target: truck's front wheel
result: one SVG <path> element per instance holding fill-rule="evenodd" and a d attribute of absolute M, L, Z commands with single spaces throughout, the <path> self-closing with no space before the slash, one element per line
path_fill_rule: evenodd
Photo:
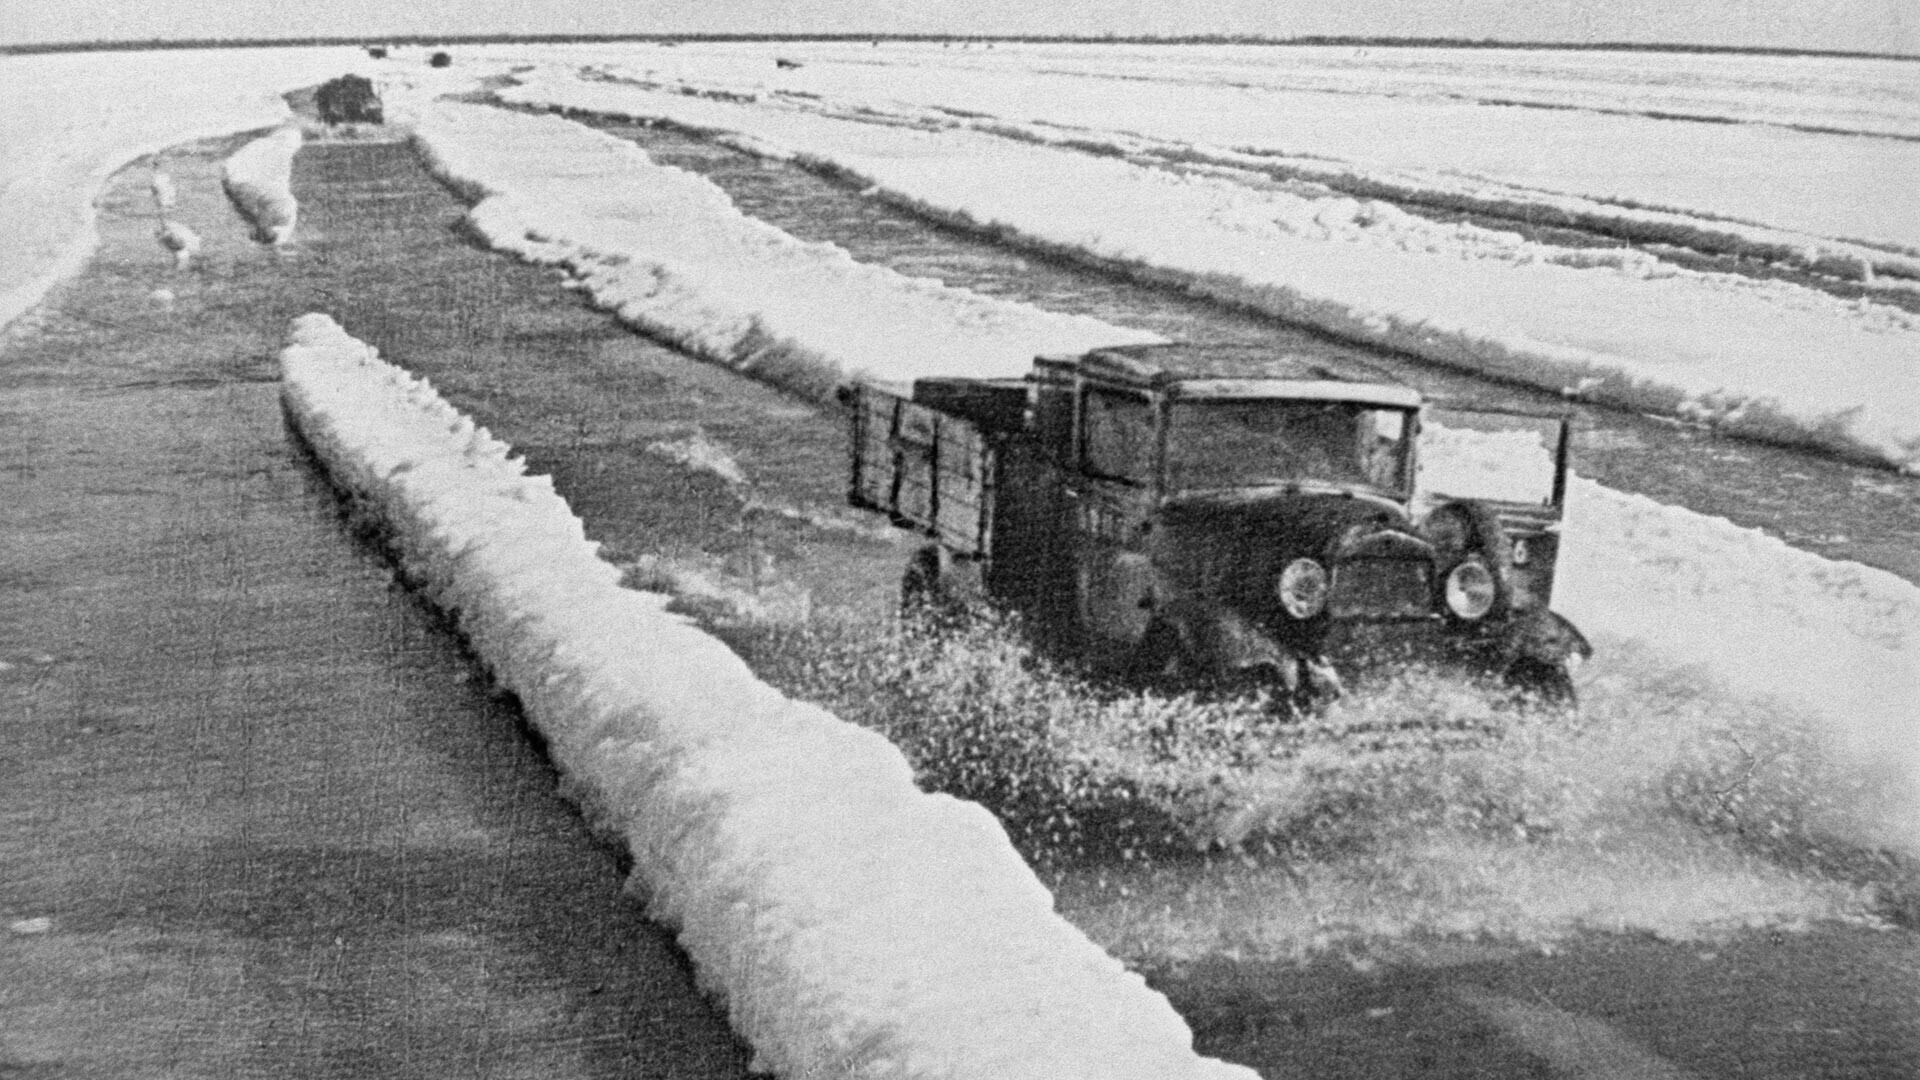
<path fill-rule="evenodd" d="M 1533 657 L 1522 656 L 1510 665 L 1504 675 L 1505 684 L 1531 701 L 1550 707 L 1571 709 L 1577 706 L 1577 694 L 1569 665 L 1566 661 L 1555 663 Z"/>

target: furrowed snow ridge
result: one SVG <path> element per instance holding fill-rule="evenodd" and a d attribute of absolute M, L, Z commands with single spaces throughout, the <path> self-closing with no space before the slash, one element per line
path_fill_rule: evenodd
<path fill-rule="evenodd" d="M 236 208 L 253 224 L 255 239 L 276 246 L 290 242 L 296 225 L 298 205 L 290 186 L 293 158 L 302 145 L 304 136 L 296 125 L 283 125 L 265 136 L 247 143 L 225 161 L 223 169 L 223 187 Z"/>
<path fill-rule="evenodd" d="M 883 738 L 765 686 L 722 644 L 666 610 L 667 596 L 625 589 L 547 476 L 528 476 L 510 448 L 322 314 L 295 319 L 282 360 L 285 409 L 336 483 L 378 516 L 402 565 L 432 600 L 454 614 L 468 641 L 543 734 L 568 790 L 598 826 L 622 837 L 635 858 L 631 890 L 647 898 L 650 916 L 675 929 L 707 990 L 723 998 L 735 1028 L 755 1049 L 754 1068 L 784 1076 L 1092 1080 L 1252 1079 L 1253 1072 L 1194 1054 L 1190 1030 L 1160 995 L 1053 912 L 1050 895 L 1015 852 L 996 820 L 978 805 L 917 790 L 905 758 Z"/>
<path fill-rule="evenodd" d="M 740 212 L 725 193 L 702 176 L 653 162 L 638 146 L 557 118 L 438 101 L 424 111 L 413 140 L 431 171 L 473 204 L 467 224 L 491 245 L 534 263 L 563 266 L 596 301 L 639 330 L 676 347 L 819 400 L 845 379 L 863 376 L 899 381 L 955 370 L 1018 377 L 1036 354 L 1160 340 L 1159 335 L 1082 316 L 1056 314 L 856 261 L 836 245 L 805 242 Z M 565 175 L 553 176 L 552 162 L 566 161 Z"/>

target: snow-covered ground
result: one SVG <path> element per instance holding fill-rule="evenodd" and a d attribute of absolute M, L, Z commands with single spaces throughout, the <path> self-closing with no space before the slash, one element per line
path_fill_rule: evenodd
<path fill-rule="evenodd" d="M 1920 469 L 1920 316 L 1864 298 L 1848 300 L 1797 284 L 1689 269 L 1634 248 L 1563 247 L 1499 230 L 1411 215 L 1383 200 L 1277 184 L 1251 174 L 1199 173 L 1005 135 L 1005 123 L 910 124 L 883 98 L 863 112 L 855 104 L 778 94 L 747 102 L 679 93 L 552 69 L 522 74 L 526 84 L 502 93 L 507 100 L 645 118 L 730 134 L 746 150 L 805 161 L 871 187 L 874 193 L 948 221 L 1315 325 L 1345 337 L 1599 401 L 1705 421 L 1723 429 L 1777 441 L 1806 443 Z M 1115 145 L 1099 132 L 1075 131 L 1075 142 Z"/>
<path fill-rule="evenodd" d="M 0 185 L 0 327 L 33 306 L 53 283 L 76 272 L 94 247 L 92 200 L 106 177 L 130 160 L 188 140 L 278 124 L 290 115 L 281 94 L 366 66 L 366 54 L 356 49 L 239 49 L 0 56 Z"/>
<path fill-rule="evenodd" d="M 1732 226 L 1753 223 L 1914 254 L 1920 251 L 1920 211 L 1900 194 L 1920 152 L 1920 84 L 1912 62 L 1826 58 L 1460 50 L 1093 47 L 1065 45 L 1001 45 L 986 51 L 891 43 L 883 47 L 780 44 L 609 48 L 554 57 L 652 81 L 765 97 L 815 95 L 828 109 L 855 105 L 920 119 L 973 120 L 1092 140 L 1127 135 L 1213 151 L 1236 149 L 1444 190 L 1470 191 L 1463 181 L 1534 201 L 1559 194 L 1616 208 L 1663 207 Z M 800 68 L 778 68 L 775 55 L 805 61 Z"/>
<path fill-rule="evenodd" d="M 573 794 L 635 853 L 634 875 L 654 917 L 676 930 L 705 987 L 723 997 L 736 1030 L 755 1048 L 754 1068 L 787 1077 L 884 1076 L 1012 1080 L 1253 1078 L 1252 1071 L 1194 1055 L 1191 1032 L 1165 999 L 1052 911 L 1052 900 L 991 816 L 977 805 L 917 790 L 909 764 L 887 740 L 768 688 L 720 643 L 664 609 L 670 597 L 625 589 L 547 477 L 527 477 L 520 459 L 410 374 L 385 362 L 323 315 L 297 319 L 282 359 L 284 397 L 291 414 L 335 480 L 378 512 L 408 573 L 458 620 L 471 645 L 538 724 Z"/>

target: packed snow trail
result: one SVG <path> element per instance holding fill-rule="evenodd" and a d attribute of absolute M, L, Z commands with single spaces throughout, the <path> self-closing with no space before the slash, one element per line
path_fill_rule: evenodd
<path fill-rule="evenodd" d="M 323 315 L 297 319 L 282 360 L 286 408 L 335 481 L 380 519 L 404 567 L 436 603 L 455 614 L 467 639 L 541 730 L 568 786 L 594 821 L 626 841 L 651 914 L 676 930 L 707 987 L 723 995 L 736 1028 L 756 1049 L 755 1067 L 786 1076 L 867 1075 L 1042 1080 L 1253 1076 L 1251 1071 L 1193 1054 L 1191 1032 L 1164 999 L 1053 912 L 1050 897 L 983 808 L 916 789 L 908 763 L 886 739 L 783 696 L 759 681 L 721 644 L 665 610 L 667 596 L 626 590 L 547 477 L 529 477 L 507 448 L 443 401 L 426 383 L 385 362 Z"/>
<path fill-rule="evenodd" d="M 802 160 L 943 221 L 1255 309 L 1385 349 L 1622 407 L 1699 420 L 1729 432 L 1920 468 L 1920 317 L 1884 305 L 1849 301 L 1787 283 L 1684 270 L 1632 249 L 1563 249 L 1468 225 L 1436 225 L 1381 202 L 1300 195 L 970 132 L 851 121 L 782 102 L 743 105 L 546 72 L 500 94 L 504 100 L 634 118 L 660 118 L 693 129 L 732 134 L 741 149 Z"/>

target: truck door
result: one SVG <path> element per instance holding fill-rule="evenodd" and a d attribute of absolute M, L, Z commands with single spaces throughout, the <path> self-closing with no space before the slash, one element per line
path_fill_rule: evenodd
<path fill-rule="evenodd" d="M 1069 492 L 1067 525 L 1075 551 L 1075 610 L 1080 629 L 1094 657 L 1118 660 L 1145 635 L 1151 615 L 1149 604 L 1153 575 L 1147 550 L 1148 526 L 1157 484 L 1159 435 L 1153 401 L 1147 394 L 1120 388 L 1088 385 L 1081 395 L 1079 468 Z"/>

